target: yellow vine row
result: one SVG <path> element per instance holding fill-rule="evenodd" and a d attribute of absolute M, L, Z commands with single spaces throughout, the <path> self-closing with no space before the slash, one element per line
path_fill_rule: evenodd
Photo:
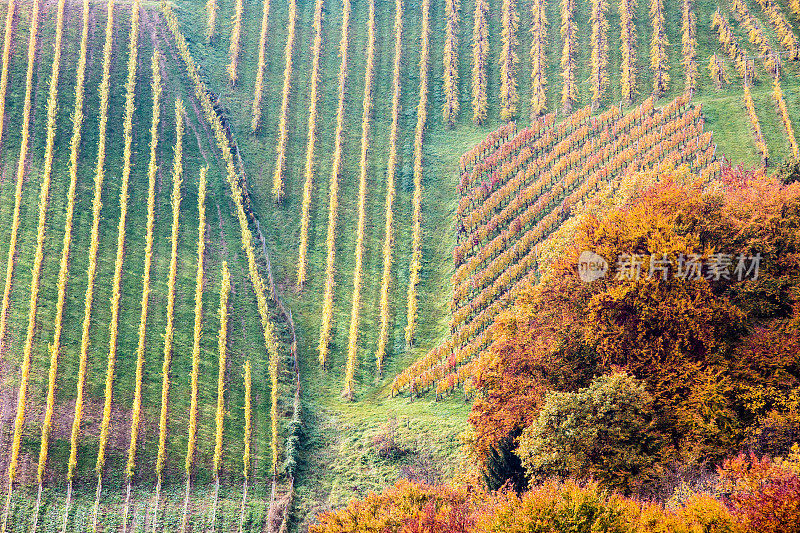
<path fill-rule="evenodd" d="M 48 200 L 51 180 L 58 102 L 58 87 L 60 71 L 61 50 L 63 34 L 65 0 L 59 0 L 57 11 L 56 28 L 51 75 L 47 105 L 47 127 L 45 157 L 40 198 L 39 225 L 38 235 L 43 238 L 45 229 L 46 208 Z M 54 406 L 58 359 L 57 352 L 50 349 L 50 363 L 48 377 L 48 388 L 45 413 L 42 426 L 37 474 L 37 482 L 41 485 L 43 481 L 47 458 Z M 40 263 L 34 265 L 34 278 L 38 279 L 41 269 L 41 244 L 37 238 L 37 248 L 36 259 Z M 29 319 L 29 336 L 32 343 L 33 338 L 30 331 L 30 326 L 35 325 L 32 315 Z M 31 302 L 33 303 L 33 282 L 32 280 Z M 31 309 L 36 309 L 34 304 Z M 26 349 L 28 341 L 26 338 Z"/>
<path fill-rule="evenodd" d="M 744 88 L 744 95 L 745 105 L 747 112 L 755 138 L 756 144 L 762 157 L 765 166 L 769 158 L 769 152 L 765 142 L 755 108 L 751 93 L 749 84 L 745 81 Z"/>
<path fill-rule="evenodd" d="M 157 161 L 158 131 L 160 119 L 160 100 L 162 89 L 160 70 L 161 53 L 156 49 L 153 53 L 151 61 L 152 80 L 151 84 L 152 100 L 152 115 L 150 133 L 150 155 L 148 170 L 148 189 L 147 212 L 143 282 L 141 301 L 141 308 L 138 335 L 136 370 L 136 380 L 131 422 L 130 441 L 126 466 L 126 475 L 129 481 L 134 473 L 136 452 L 141 412 L 143 367 L 145 352 L 147 317 L 149 304 L 153 246 L 153 236 L 155 217 L 155 189 L 158 166 Z"/>
<path fill-rule="evenodd" d="M 731 28 L 729 23 L 719 10 L 716 10 L 712 17 L 712 29 L 717 29 L 718 37 L 719 42 L 726 51 L 733 62 L 737 71 L 746 82 L 752 82 L 754 78 L 754 70 L 749 67 L 746 60 L 746 56 Z"/>
<path fill-rule="evenodd" d="M 168 27 L 172 33 L 190 78 L 194 85 L 195 96 L 202 106 L 206 120 L 213 129 L 214 135 L 226 166 L 228 184 L 231 190 L 231 196 L 235 204 L 237 218 L 239 222 L 243 249 L 247 258 L 249 275 L 256 297 L 266 347 L 269 353 L 269 369 L 271 384 L 272 437 L 271 441 L 273 473 L 277 472 L 277 370 L 279 353 L 274 334 L 274 327 L 270 318 L 264 283 L 258 271 L 253 243 L 253 239 L 244 205 L 245 194 L 233 160 L 231 146 L 199 74 L 184 37 L 180 30 L 177 19 L 168 4 L 164 3 L 162 8 Z"/>
<path fill-rule="evenodd" d="M 217 0 L 207 0 L 206 5 L 207 23 L 205 35 L 208 43 L 211 43 L 215 35 L 216 27 L 216 20 L 218 8 Z"/>
<path fill-rule="evenodd" d="M 372 108 L 375 47 L 375 9 L 374 0 L 368 0 L 368 38 L 364 90 L 362 122 L 361 151 L 359 182 L 357 230 L 355 252 L 355 264 L 353 278 L 353 291 L 345 381 L 343 395 L 348 398 L 352 398 L 354 390 L 354 373 L 357 362 L 358 340 L 358 332 L 360 312 L 364 246 L 364 238 L 366 218 L 366 201 L 370 123 Z"/>
<path fill-rule="evenodd" d="M 635 50 L 636 36 L 635 22 L 636 0 L 620 0 L 619 6 L 621 30 L 621 52 L 622 56 L 621 71 L 621 78 L 620 80 L 623 100 L 627 103 L 631 103 L 635 99 L 636 91 L 636 54 Z"/>
<path fill-rule="evenodd" d="M 697 87 L 697 81 L 699 69 L 697 61 L 697 41 L 696 16 L 693 11 L 693 7 L 692 0 L 683 0 L 682 19 L 682 62 L 685 74 L 685 90 L 692 93 Z"/>
<path fill-rule="evenodd" d="M 40 1 L 34 0 L 31 16 L 31 24 L 28 45 L 26 88 L 24 103 L 20 153 L 18 159 L 15 204 L 8 258 L 8 267 L 6 273 L 6 286 L 3 299 L 2 314 L 0 318 L 0 341 L 4 337 L 13 269 L 19 220 L 22 186 L 24 179 L 29 141 L 30 119 L 32 103 L 33 83 L 32 78 L 35 64 L 38 33 Z M 43 241 L 45 229 L 43 220 L 47 202 L 42 188 L 43 195 L 40 199 L 39 210 L 40 218 L 37 239 L 37 252 L 34 261 L 30 295 L 30 307 L 28 321 L 28 330 L 23 355 L 15 421 L 13 441 L 8 471 L 9 481 L 8 490 L 10 495 L 15 481 L 25 415 L 25 408 L 35 321 L 36 307 L 38 299 L 38 280 L 41 270 Z"/>
<path fill-rule="evenodd" d="M 792 156 L 796 159 L 800 158 L 800 152 L 785 100 L 780 84 L 779 78 L 775 77 L 773 81 L 773 97 L 778 108 L 778 113 L 785 128 L 792 152 Z"/>
<path fill-rule="evenodd" d="M 652 30 L 650 52 L 650 63 L 653 79 L 653 94 L 656 99 L 668 90 L 670 78 L 668 71 L 669 66 L 668 61 L 667 48 L 669 45 L 665 28 L 664 7 L 663 0 L 650 0 L 650 13 L 652 25 Z"/>
<path fill-rule="evenodd" d="M 312 196 L 314 173 L 314 157 L 316 142 L 318 92 L 320 65 L 320 58 L 322 43 L 322 18 L 323 0 L 316 0 L 313 25 L 315 36 L 312 48 L 312 66 L 310 82 L 309 110 L 308 129 L 305 165 L 305 178 L 301 211 L 301 220 L 300 239 L 298 256 L 297 285 L 298 290 L 302 289 L 306 279 L 307 267 L 308 234 L 310 222 L 310 211 Z"/>
<path fill-rule="evenodd" d="M 222 457 L 224 422 L 224 381 L 226 365 L 228 324 L 228 302 L 231 289 L 230 274 L 228 269 L 227 262 L 223 261 L 222 270 L 222 282 L 220 290 L 218 349 L 219 358 L 218 363 L 217 399 L 215 420 L 216 424 L 215 445 L 213 464 L 214 475 L 218 478 Z"/>
<path fill-rule="evenodd" d="M 608 36 L 609 24 L 607 18 L 608 0 L 591 0 L 591 68 L 590 81 L 592 93 L 592 104 L 594 108 L 598 107 L 609 84 L 608 65 L 609 60 L 608 53 Z"/>
<path fill-rule="evenodd" d="M 111 309 L 111 318 L 109 326 L 109 345 L 103 414 L 100 431 L 100 439 L 96 467 L 97 476 L 101 476 L 105 461 L 105 455 L 110 427 L 114 372 L 118 343 L 119 309 L 122 292 L 122 278 L 124 255 L 131 163 L 132 134 L 138 50 L 139 16 L 140 0 L 134 0 L 131 12 L 131 25 L 128 42 L 128 66 L 126 85 L 126 96 L 123 126 L 124 145 L 122 179 L 120 194 L 120 212 L 118 226 L 117 248 L 112 286 Z"/>
<path fill-rule="evenodd" d="M 84 0 L 80 51 L 76 73 L 75 102 L 73 113 L 73 127 L 70 145 L 70 165 L 69 170 L 70 180 L 65 221 L 64 233 L 57 286 L 58 286 L 58 296 L 56 312 L 54 323 L 54 340 L 50 347 L 51 359 L 51 372 L 53 372 L 53 361 L 57 361 L 60 354 L 60 345 L 63 322 L 63 316 L 68 278 L 69 259 L 72 237 L 72 224 L 74 213 L 75 199 L 77 184 L 77 168 L 83 120 L 84 86 L 87 60 L 89 5 L 88 0 Z M 40 449 L 40 465 L 46 464 L 47 443 L 42 441 Z"/>
<path fill-rule="evenodd" d="M 386 179 L 385 234 L 383 246 L 383 268 L 380 295 L 380 327 L 376 357 L 376 362 L 378 374 L 382 375 L 383 366 L 389 335 L 390 310 L 389 305 L 389 292 L 391 281 L 392 251 L 393 239 L 393 206 L 395 198 L 395 180 L 397 165 L 399 115 L 400 111 L 402 35 L 403 27 L 403 0 L 395 0 L 395 19 L 394 24 L 395 48 L 393 77 L 392 110 L 392 121 L 390 131 L 390 139 L 389 156 Z"/>
<path fill-rule="evenodd" d="M 12 42 L 13 22 L 16 5 L 16 0 L 9 0 L 7 8 L 2 58 L 2 73 L 0 73 L 0 142 L 2 139 L 4 124 L 5 100 L 8 83 L 8 66 L 10 59 L 11 46 Z"/>
<path fill-rule="evenodd" d="M 789 0 L 788 3 L 790 9 L 797 19 L 800 20 L 800 0 Z"/>
<path fill-rule="evenodd" d="M 338 181 L 341 170 L 344 135 L 344 123 L 346 83 L 348 64 L 349 24 L 351 5 L 349 0 L 343 0 L 343 13 L 340 46 L 339 51 L 341 58 L 339 74 L 338 103 L 336 123 L 334 155 L 330 181 L 329 204 L 329 212 L 326 245 L 327 250 L 324 294 L 318 351 L 320 365 L 325 366 L 329 349 L 330 336 L 333 314 L 333 300 L 335 265 L 335 236 L 337 220 L 338 202 Z"/>
<path fill-rule="evenodd" d="M 205 241 L 206 225 L 205 210 L 206 182 L 208 167 L 206 166 L 200 169 L 198 200 L 198 220 L 197 263 L 195 286 L 195 310 L 192 354 L 191 391 L 187 451 L 185 466 L 187 478 L 190 476 L 196 447 L 198 386 L 200 355 L 200 345 L 202 334 L 202 303 L 204 270 L 203 261 L 205 250 Z"/>
<path fill-rule="evenodd" d="M 749 41 L 758 47 L 759 54 L 768 72 L 773 76 L 779 76 L 781 67 L 781 57 L 771 45 L 766 35 L 760 22 L 751 13 L 746 3 L 741 0 L 731 0 L 731 5 L 733 13 L 735 17 L 747 34 Z"/>
<path fill-rule="evenodd" d="M 254 92 L 251 121 L 251 131 L 255 132 L 259 129 L 262 112 L 261 105 L 263 97 L 263 84 L 265 64 L 265 59 L 270 9 L 271 4 L 269 0 L 264 0 L 262 10 L 262 16 L 259 46 L 259 51 Z"/>
<path fill-rule="evenodd" d="M 531 121 L 545 113 L 547 108 L 546 97 L 546 65 L 547 29 L 546 0 L 533 0 L 532 7 L 532 22 L 531 31 L 533 36 L 530 53 L 531 61 Z"/>
<path fill-rule="evenodd" d="M 428 79 L 430 48 L 430 0 L 422 0 L 422 21 L 420 67 L 420 83 L 419 102 L 417 108 L 417 121 L 415 129 L 413 173 L 414 187 L 412 221 L 412 255 L 409 270 L 409 283 L 407 297 L 407 324 L 405 330 L 405 339 L 408 346 L 413 344 L 418 316 L 418 310 L 417 287 L 422 256 L 421 245 L 422 239 L 421 214 L 423 160 L 423 143 L 424 131 L 427 118 L 428 86 Z"/>
<path fill-rule="evenodd" d="M 560 32 L 563 40 L 563 44 L 561 60 L 561 75 L 563 79 L 561 102 L 564 114 L 569 114 L 578 97 L 575 76 L 576 65 L 575 62 L 575 56 L 577 52 L 577 28 L 574 16 L 575 6 L 575 0 L 561 0 L 561 25 Z"/>
<path fill-rule="evenodd" d="M 296 0 L 290 0 L 287 42 L 285 49 L 285 58 L 284 81 L 282 91 L 281 111 L 278 128 L 279 136 L 277 151 L 277 159 L 273 177 L 272 195 L 275 202 L 280 203 L 284 194 L 284 175 L 286 164 L 286 151 L 288 139 L 288 110 L 291 87 L 292 67 L 292 57 L 294 44 L 297 13 L 296 12 Z"/>
<path fill-rule="evenodd" d="M 250 445 L 251 447 L 252 421 L 252 403 L 251 396 L 252 392 L 251 379 L 251 368 L 250 361 L 246 360 L 244 367 L 244 378 L 245 396 L 244 411 L 245 421 L 244 440 L 243 463 L 243 474 L 246 481 L 249 479 L 251 455 Z"/>
<path fill-rule="evenodd" d="M 458 83 L 459 78 L 458 71 L 458 42 L 460 0 L 446 0 L 445 4 L 446 22 L 446 34 L 443 58 L 444 71 L 443 76 L 443 89 L 445 100 L 443 107 L 443 119 L 449 128 L 454 127 L 456 118 L 460 109 Z"/>
<path fill-rule="evenodd" d="M 796 60 L 800 58 L 800 43 L 794 33 L 791 26 L 783 15 L 779 6 L 772 0 L 758 0 L 758 2 L 767 16 L 770 22 L 775 30 L 782 47 L 787 51 L 789 60 Z"/>
<path fill-rule="evenodd" d="M 486 67 L 489 46 L 487 21 L 488 11 L 488 5 L 487 0 L 477 0 L 475 5 L 472 41 L 472 99 L 473 121 L 476 125 L 481 125 L 486 120 L 488 107 L 487 98 L 487 78 Z"/>
<path fill-rule="evenodd" d="M 235 0 L 235 11 L 233 17 L 233 26 L 231 32 L 229 50 L 230 63 L 227 67 L 227 71 L 231 85 L 236 85 L 238 78 L 238 67 L 240 51 L 241 27 L 242 22 L 243 4 L 242 0 Z"/>
<path fill-rule="evenodd" d="M 173 184 L 171 200 L 172 212 L 171 251 L 168 280 L 167 319 L 164 337 L 162 372 L 161 407 L 159 422 L 159 442 L 156 466 L 156 473 L 160 481 L 162 475 L 166 452 L 167 420 L 171 360 L 173 347 L 175 298 L 177 270 L 177 256 L 182 177 L 183 172 L 182 153 L 182 140 L 184 132 L 184 123 L 185 111 L 182 99 L 177 99 L 175 105 L 176 137 L 172 172 Z"/>
<path fill-rule="evenodd" d="M 68 466 L 68 483 L 72 481 L 77 463 L 77 455 L 83 410 L 84 392 L 89 344 L 89 338 L 94 287 L 97 265 L 97 255 L 99 247 L 99 228 L 102 205 L 101 201 L 104 175 L 105 152 L 109 102 L 108 98 L 110 83 L 110 65 L 112 57 L 113 23 L 114 1 L 109 0 L 107 7 L 107 22 L 105 30 L 105 41 L 103 51 L 103 72 L 99 90 L 100 96 L 100 108 L 98 152 L 95 174 L 94 195 L 92 207 L 93 217 L 87 273 L 87 283 L 79 360 L 79 371 L 74 415 L 71 436 L 70 456 Z"/>
<path fill-rule="evenodd" d="M 518 60 L 516 49 L 517 42 L 516 33 L 519 23 L 519 17 L 517 13 L 515 0 L 503 0 L 502 9 L 502 44 L 500 60 L 501 69 L 500 100 L 501 107 L 500 116 L 503 121 L 509 121 L 515 118 L 517 114 L 518 95 L 517 88 L 516 68 Z"/>
<path fill-rule="evenodd" d="M 730 81 L 724 69 L 722 59 L 715 53 L 709 57 L 709 64 L 708 68 L 711 79 L 715 82 L 715 86 L 719 91 L 724 85 L 729 83 Z"/>

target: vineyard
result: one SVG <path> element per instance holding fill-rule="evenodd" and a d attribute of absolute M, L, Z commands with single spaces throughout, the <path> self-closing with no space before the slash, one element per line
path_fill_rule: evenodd
<path fill-rule="evenodd" d="M 2 436 L 10 451 L 4 462 L 3 531 L 58 531 L 169 529 L 173 523 L 188 529 L 212 519 L 221 527 L 263 523 L 275 463 L 285 454 L 275 401 L 293 396 L 293 380 L 278 378 L 278 350 L 290 355 L 290 329 L 276 299 L 267 300 L 269 263 L 250 227 L 257 220 L 234 217 L 228 204 L 248 206 L 242 171 L 216 159 L 217 137 L 202 131 L 219 119 L 209 102 L 209 115 L 195 113 L 198 86 L 188 75 L 189 58 L 180 58 L 180 36 L 171 32 L 167 13 L 143 8 L 140 3 L 61 2 L 51 4 L 9 5 L 7 40 L 5 121 L 19 121 L 20 128 L 4 128 L 1 159 L 12 171 L 2 190 L 5 276 L 2 330 Z M 264 318 L 230 328 L 228 314 L 260 313 Z M 224 488 L 212 497 L 204 491 L 210 479 Z M 265 482 L 245 489 L 253 475 Z M 272 357 L 264 343 L 266 330 L 270 335 Z M 238 254 L 246 242 L 250 257 Z"/>
<path fill-rule="evenodd" d="M 262 531 L 267 519 L 301 529 L 314 513 L 396 480 L 398 470 L 375 458 L 369 444 L 388 419 L 397 419 L 438 458 L 453 454 L 472 398 L 470 377 L 491 339 L 488 327 L 526 284 L 536 283 L 584 213 L 618 205 L 662 171 L 683 165 L 710 181 L 726 159 L 772 168 L 800 154 L 795 132 L 800 106 L 800 7 L 782 0 L 417 0 L 176 0 L 162 5 L 134 0 L 10 1 L 0 4 L 0 262 L 4 267 L 0 317 L 0 438 L 9 451 L 0 461 L 3 531 L 171 530 Z"/>
<path fill-rule="evenodd" d="M 412 395 L 419 395 L 434 387 L 438 398 L 471 377 L 472 368 L 490 341 L 487 327 L 523 287 L 536 282 L 552 244 L 547 237 L 565 238 L 557 229 L 571 217 L 602 204 L 622 205 L 636 187 L 646 185 L 647 178 L 684 165 L 705 180 L 712 180 L 719 172 L 712 135 L 705 132 L 700 106 L 689 106 L 690 98 L 685 95 L 656 110 L 651 98 L 624 116 L 616 107 L 596 116 L 590 116 L 590 108 L 584 108 L 556 126 L 552 114 L 539 119 L 530 127 L 517 132 L 512 124 L 502 127 L 462 158 L 457 244 L 454 253 L 453 295 L 451 305 L 450 340 L 427 354 L 396 377 L 392 385 L 393 394 L 408 389 Z"/>

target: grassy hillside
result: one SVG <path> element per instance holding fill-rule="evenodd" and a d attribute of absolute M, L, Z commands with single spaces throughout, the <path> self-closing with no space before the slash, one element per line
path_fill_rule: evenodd
<path fill-rule="evenodd" d="M 446 477 L 458 471 L 455 459 L 469 406 L 458 398 L 439 403 L 387 397 L 392 377 L 447 336 L 459 156 L 500 124 L 498 104 L 501 1 L 489 2 L 488 123 L 479 128 L 471 124 L 471 42 L 474 0 L 462 0 L 459 38 L 460 112 L 454 130 L 447 130 L 441 116 L 445 2 L 432 1 L 428 121 L 424 141 L 422 272 L 419 290 L 419 326 L 413 348 L 405 348 L 406 301 L 411 245 L 413 139 L 419 90 L 420 0 L 404 2 L 400 130 L 391 297 L 392 321 L 388 356 L 382 379 L 375 370 L 392 87 L 394 0 L 376 0 L 376 66 L 369 156 L 363 288 L 354 403 L 342 400 L 351 306 L 367 24 L 367 1 L 353 1 L 345 105 L 344 165 L 340 178 L 331 362 L 324 371 L 317 363 L 331 169 L 336 113 L 342 2 L 325 0 L 315 176 L 311 207 L 308 283 L 300 293 L 295 288 L 309 100 L 314 1 L 299 0 L 289 104 L 284 201 L 276 206 L 271 195 L 281 108 L 288 4 L 272 0 L 267 38 L 261 129 L 249 133 L 262 13 L 261 0 L 244 0 L 239 81 L 231 88 L 226 74 L 234 1 L 219 0 L 216 39 L 209 45 L 205 39 L 206 15 L 202 1 L 178 0 L 174 9 L 208 87 L 217 95 L 238 144 L 252 202 L 271 257 L 276 286 L 294 317 L 299 343 L 305 429 L 295 507 L 297 520 L 395 480 L 403 466 L 418 475 L 427 456 Z M 151 466 L 156 456 L 170 245 L 170 173 L 175 135 L 173 103 L 180 95 L 188 104 L 176 309 L 176 330 L 170 401 L 168 464 L 178 509 L 188 420 L 196 252 L 197 180 L 200 166 L 209 164 L 208 218 L 196 490 L 210 490 L 216 386 L 217 309 L 221 262 L 230 262 L 233 280 L 226 405 L 224 487 L 236 501 L 241 481 L 244 424 L 241 367 L 247 358 L 253 362 L 255 391 L 254 474 L 257 498 L 263 496 L 270 470 L 268 361 L 222 163 L 157 3 L 145 3 L 142 21 L 133 134 L 133 168 L 123 277 L 118 358 L 114 384 L 113 439 L 104 487 L 110 510 L 124 491 L 123 469 L 135 380 L 135 359 L 143 267 L 151 90 L 149 64 L 154 46 L 165 54 L 153 273 L 144 375 L 142 432 L 135 486 L 144 491 L 155 482 Z M 91 4 L 86 100 L 65 321 L 57 388 L 57 405 L 47 479 L 49 505 L 61 505 L 74 403 L 88 258 L 98 117 L 105 2 Z M 98 268 L 92 319 L 84 437 L 79 454 L 79 490 L 91 508 L 98 429 L 102 409 L 123 145 L 122 128 L 130 3 L 117 2 L 111 78 L 111 102 Z M 69 145 L 82 4 L 68 1 L 57 123 L 56 163 L 47 218 L 44 261 L 24 437 L 22 485 L 33 485 L 45 397 L 68 183 Z M 0 438 L 10 443 L 27 319 L 41 167 L 45 145 L 46 106 L 55 19 L 55 3 L 44 4 L 34 75 L 32 141 L 25 182 L 8 332 L 0 366 Z M 703 104 L 706 131 L 713 131 L 719 154 L 750 165 L 760 161 L 742 102 L 741 82 L 726 57 L 732 84 L 718 92 L 707 74 L 707 57 L 720 49 L 709 19 L 717 6 L 730 13 L 727 3 L 695 2 L 701 76 L 695 101 Z M 0 141 L 0 265 L 7 260 L 24 94 L 30 5 L 24 2 L 16 14 L 3 137 Z M 769 77 L 757 61 L 760 80 L 753 89 L 758 115 L 774 162 L 789 154 L 789 145 L 771 99 Z M 527 123 L 530 95 L 530 1 L 517 2 L 521 25 L 518 32 L 519 124 Z M 589 1 L 576 2 L 578 106 L 589 105 Z M 665 2 L 671 84 L 664 101 L 682 93 L 680 1 Z M 559 109 L 559 3 L 548 3 L 547 96 L 551 109 Z M 638 90 L 641 100 L 650 93 L 648 5 L 642 1 L 636 11 Z M 620 29 L 617 4 L 608 11 L 611 85 L 604 104 L 619 102 Z M 382 459 L 372 441 L 396 421 L 398 439 L 409 452 L 400 461 Z M 790 114 L 800 113 L 799 64 L 785 62 L 782 83 Z M 282 374 L 279 415 L 290 412 L 290 380 Z M 776 49 L 780 46 L 758 3 L 749 3 Z M 282 321 L 278 323 L 286 355 L 289 338 Z M 734 28 L 742 44 L 755 54 L 740 28 Z M 784 2 L 779 2 L 788 20 L 798 27 Z"/>
<path fill-rule="evenodd" d="M 134 390 L 147 209 L 149 130 L 151 118 L 151 55 L 157 46 L 165 56 L 161 66 L 163 85 L 158 149 L 153 261 L 142 395 L 142 409 L 135 484 L 152 491 L 157 450 L 172 215 L 170 201 L 175 133 L 175 102 L 178 97 L 187 102 L 188 113 L 183 141 L 183 177 L 176 289 L 175 321 L 166 454 L 167 491 L 182 492 L 189 419 L 191 356 L 193 336 L 198 207 L 197 198 L 199 169 L 210 164 L 206 211 L 207 220 L 203 328 L 199 382 L 199 415 L 196 484 L 203 487 L 211 483 L 218 364 L 217 335 L 222 261 L 230 263 L 233 288 L 230 299 L 223 469 L 223 486 L 241 495 L 244 436 L 242 366 L 249 359 L 254 367 L 253 473 L 259 482 L 249 493 L 258 502 L 271 469 L 268 364 L 253 294 L 241 248 L 241 238 L 221 164 L 204 120 L 197 113 L 191 88 L 166 39 L 159 13 L 150 4 L 142 15 L 135 103 L 132 168 L 120 307 L 119 338 L 111 419 L 112 429 L 104 486 L 111 506 L 124 492 L 124 471 L 129 437 Z M 90 5 L 83 134 L 81 139 L 73 234 L 51 443 L 45 482 L 53 488 L 45 492 L 43 507 L 63 513 L 66 472 L 75 399 L 84 305 L 98 136 L 99 85 L 106 13 L 105 2 Z M 94 473 L 103 403 L 109 336 L 110 304 L 116 249 L 122 155 L 122 109 L 124 105 L 130 4 L 116 4 L 110 86 L 111 90 L 97 275 L 95 282 L 83 418 L 75 486 L 78 517 L 91 511 L 96 479 Z M 69 140 L 72 130 L 72 117 L 82 14 L 81 3 L 67 3 L 52 186 L 46 220 L 44 258 L 21 452 L 20 492 L 14 514 L 21 529 L 30 513 L 23 488 L 34 486 L 52 338 L 69 177 Z M 38 202 L 45 141 L 46 105 L 52 57 L 56 5 L 43 5 L 33 81 L 31 146 L 24 183 L 7 335 L 0 363 L 2 384 L 0 433 L 6 446 L 13 435 L 23 342 L 26 335 L 32 259 L 35 249 Z M 30 6 L 23 3 L 16 14 L 2 150 L 1 233 L 4 242 L 1 260 L 6 263 L 11 225 L 24 93 Z M 288 343 L 289 335 L 276 313 L 281 343 Z M 8 456 L 2 460 L 5 487 Z M 289 384 L 280 394 L 290 398 Z M 82 529 L 80 518 L 75 518 L 76 531 Z"/>
<path fill-rule="evenodd" d="M 433 2 L 429 120 L 424 144 L 423 261 L 419 336 L 414 349 L 406 351 L 403 338 L 410 244 L 413 144 L 419 81 L 418 77 L 420 1 L 406 2 L 404 20 L 401 140 L 392 295 L 393 341 L 383 379 L 378 379 L 374 365 L 377 340 L 384 198 L 390 121 L 394 2 L 377 1 L 377 64 L 369 180 L 365 273 L 355 405 L 338 398 L 343 386 L 354 258 L 359 143 L 367 12 L 367 2 L 353 3 L 346 114 L 348 121 L 344 167 L 340 182 L 334 327 L 331 368 L 321 371 L 316 360 L 324 273 L 328 194 L 335 121 L 341 2 L 325 2 L 323 29 L 322 78 L 309 262 L 309 283 L 299 295 L 294 289 L 305 151 L 314 2 L 300 2 L 290 104 L 290 122 L 285 201 L 277 207 L 270 196 L 275 162 L 288 13 L 286 5 L 272 3 L 269 22 L 263 126 L 255 136 L 248 133 L 261 15 L 261 2 L 244 3 L 242 56 L 239 85 L 232 89 L 226 81 L 227 48 L 233 2 L 220 2 L 218 37 L 213 46 L 204 43 L 205 14 L 193 3 L 178 2 L 182 22 L 208 77 L 230 114 L 252 186 L 253 200 L 276 256 L 276 276 L 297 319 L 310 438 L 306 466 L 300 481 L 300 501 L 318 501 L 324 506 L 340 504 L 349 495 L 369 489 L 385 465 L 373 456 L 354 469 L 351 442 L 369 446 L 368 434 L 394 415 L 414 412 L 420 430 L 435 439 L 441 414 L 452 409 L 461 414 L 446 442 L 462 427 L 466 408 L 459 400 L 409 407 L 407 399 L 388 399 L 388 384 L 395 373 L 442 340 L 447 332 L 447 309 L 454 229 L 451 223 L 457 200 L 457 157 L 500 123 L 498 99 L 501 2 L 490 2 L 489 122 L 482 128 L 471 125 L 471 41 L 474 1 L 462 1 L 459 40 L 461 110 L 455 130 L 447 130 L 439 113 L 444 100 L 441 84 L 445 19 L 443 2 Z M 714 132 L 719 154 L 752 165 L 759 160 L 741 99 L 741 82 L 726 59 L 733 84 L 716 91 L 706 69 L 708 55 L 720 49 L 710 23 L 716 2 L 696 2 L 700 83 L 694 100 L 702 103 L 708 131 Z M 788 141 L 770 98 L 771 87 L 762 65 L 755 64 L 762 81 L 753 88 L 761 124 L 774 160 L 780 160 L 789 153 Z M 519 2 L 520 28 L 518 32 L 520 123 L 528 116 L 530 89 L 530 61 L 529 2 Z M 558 63 L 561 51 L 558 2 L 548 3 L 548 104 L 557 110 L 561 86 Z M 672 82 L 664 102 L 682 92 L 680 2 L 665 2 Z M 579 106 L 589 104 L 589 2 L 577 2 Z M 641 99 L 650 94 L 648 6 L 643 1 L 636 12 L 638 89 Z M 611 87 L 605 103 L 619 102 L 619 7 L 614 3 L 608 11 Z M 799 66 L 786 62 L 783 85 L 790 111 L 800 110 L 798 88 L 791 75 Z M 349 490 L 342 493 L 342 471 L 355 478 Z M 772 34 L 757 3 L 748 4 Z M 748 45 L 745 34 L 737 33 L 743 45 Z M 345 422 L 359 420 L 352 430 Z M 333 431 L 338 422 L 345 431 Z"/>

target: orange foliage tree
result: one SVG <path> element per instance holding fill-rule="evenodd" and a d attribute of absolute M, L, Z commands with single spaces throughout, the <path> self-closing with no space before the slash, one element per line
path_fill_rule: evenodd
<path fill-rule="evenodd" d="M 478 457 L 487 458 L 494 449 L 532 423 L 548 390 L 571 391 L 587 386 L 592 377 L 619 368 L 645 381 L 661 434 L 670 442 L 668 454 L 698 454 L 708 460 L 720 459 L 745 441 L 762 442 L 768 428 L 791 426 L 791 400 L 800 386 L 796 336 L 798 331 L 797 255 L 800 239 L 792 229 L 800 222 L 800 184 L 782 185 L 775 179 L 758 175 L 724 181 L 722 192 L 706 192 L 692 177 L 677 173 L 639 194 L 629 204 L 601 219 L 588 217 L 577 232 L 573 243 L 539 284 L 524 290 L 513 307 L 494 322 L 491 349 L 474 376 L 480 389 L 470 419 L 475 431 L 472 447 Z M 609 260 L 613 274 L 588 284 L 580 279 L 576 266 L 580 254 L 587 249 Z M 694 254 L 706 265 L 699 278 L 677 276 Z M 634 255 L 640 259 L 640 279 L 618 279 L 627 256 L 629 269 Z M 749 269 L 757 252 L 764 255 L 758 276 L 739 276 L 740 260 Z M 714 260 L 721 266 L 719 280 L 709 269 Z"/>

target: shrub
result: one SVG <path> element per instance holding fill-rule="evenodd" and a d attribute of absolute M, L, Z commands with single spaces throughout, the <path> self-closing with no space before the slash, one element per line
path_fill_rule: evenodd
<path fill-rule="evenodd" d="M 632 533 L 636 531 L 628 517 L 628 507 L 620 496 L 608 496 L 594 483 L 582 486 L 574 482 L 560 483 L 551 481 L 520 496 L 510 493 L 500 498 L 497 507 L 479 517 L 475 531 L 482 533 L 549 533 L 555 531 L 563 532 L 588 533 L 599 531 L 610 533 Z"/>
<path fill-rule="evenodd" d="M 800 533 L 800 478 L 792 460 L 793 456 L 787 461 L 773 460 L 768 457 L 759 458 L 754 455 L 741 454 L 724 462 L 718 471 L 720 489 L 725 493 L 733 511 L 745 521 L 751 530 L 757 533 Z M 797 454 L 796 446 L 792 453 Z"/>
<path fill-rule="evenodd" d="M 319 523 L 311 526 L 310 533 L 352 533 L 368 531 L 383 532 L 409 532 L 466 533 L 471 523 L 470 503 L 464 491 L 445 486 L 432 486 L 404 481 L 400 481 L 396 486 L 388 488 L 381 494 L 372 493 L 362 500 L 351 502 L 346 508 L 321 514 L 318 518 Z"/>
<path fill-rule="evenodd" d="M 643 383 L 623 372 L 596 378 L 590 386 L 575 392 L 552 392 L 548 394 L 536 421 L 524 430 L 519 440 L 518 454 L 529 476 L 533 479 L 557 475 L 564 476 L 593 477 L 606 484 L 629 491 L 640 481 L 654 461 L 657 443 L 651 432 L 653 399 L 646 391 Z"/>

